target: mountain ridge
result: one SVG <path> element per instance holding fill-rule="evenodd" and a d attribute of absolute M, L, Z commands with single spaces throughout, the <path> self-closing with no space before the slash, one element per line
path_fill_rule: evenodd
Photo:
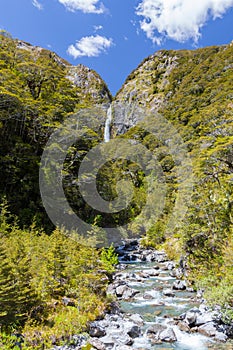
<path fill-rule="evenodd" d="M 21 227 L 29 227 L 33 221 L 36 227 L 43 227 L 49 234 L 54 228 L 46 214 L 41 201 L 38 180 L 40 161 L 45 145 L 53 131 L 60 127 L 69 116 L 74 115 L 79 119 L 83 110 L 92 111 L 85 115 L 83 136 L 70 149 L 64 163 L 64 191 L 72 209 L 84 220 L 92 225 L 95 233 L 105 227 L 123 227 L 124 234 L 134 237 L 140 234 L 144 245 L 165 249 L 169 257 L 178 261 L 182 254 L 190 270 L 190 277 L 198 287 L 205 288 L 209 302 L 222 304 L 227 319 L 233 320 L 232 303 L 233 283 L 231 260 L 230 256 L 233 246 L 233 88 L 233 44 L 189 50 L 161 50 L 146 58 L 128 77 L 113 99 L 107 86 L 97 73 L 82 65 L 72 66 L 48 50 L 33 47 L 2 34 L 0 38 L 0 165 L 2 173 L 0 188 L 0 198 L 7 198 L 10 211 L 17 216 Z M 143 164 L 147 164 L 149 151 L 154 155 L 167 187 L 164 209 L 156 221 L 152 222 L 151 216 L 142 222 L 135 221 L 142 211 L 147 199 L 152 203 L 160 202 L 154 193 L 147 193 L 146 177 L 139 165 L 126 159 L 113 159 L 102 166 L 97 177 L 97 189 L 106 201 L 112 201 L 118 196 L 117 183 L 125 178 L 125 190 L 132 194 L 131 203 L 122 211 L 109 215 L 94 209 L 83 200 L 76 181 L 80 164 L 90 149 L 103 142 L 107 109 L 111 103 L 112 108 L 111 125 L 111 138 L 122 141 L 125 152 L 141 145 L 148 151 L 145 155 L 140 153 Z M 143 127 L 144 115 L 150 116 L 152 125 L 156 126 L 160 116 L 171 125 L 182 140 L 192 163 L 194 181 L 192 193 L 185 204 L 187 211 L 182 225 L 174 226 L 172 230 L 166 229 L 174 211 L 180 187 L 179 164 L 174 160 L 169 145 L 170 134 L 166 135 L 154 134 Z M 128 187 L 127 180 L 133 183 L 134 192 Z M 92 126 L 91 117 L 98 121 Z"/>

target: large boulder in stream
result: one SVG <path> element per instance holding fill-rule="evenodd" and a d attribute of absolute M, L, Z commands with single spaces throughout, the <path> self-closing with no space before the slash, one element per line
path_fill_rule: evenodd
<path fill-rule="evenodd" d="M 190 311 L 188 312 L 187 312 L 185 317 L 185 321 L 190 327 L 194 327 L 196 324 L 197 314 L 194 312 Z"/>
<path fill-rule="evenodd" d="M 156 324 L 148 328 L 147 332 L 147 336 L 151 339 L 153 343 L 166 342 L 174 342 L 178 340 L 174 331 L 171 327 L 167 328 L 166 326 L 160 324 Z"/>
<path fill-rule="evenodd" d="M 98 322 L 92 322 L 89 327 L 89 334 L 91 337 L 95 337 L 99 338 L 105 336 L 106 334 L 106 333 L 105 329 L 98 324 Z"/>
<path fill-rule="evenodd" d="M 127 286 L 126 287 L 123 293 L 122 298 L 122 299 L 127 300 L 131 299 L 132 298 L 137 294 L 141 292 L 140 291 L 133 289 Z"/>
<path fill-rule="evenodd" d="M 209 322 L 212 322 L 213 321 L 213 317 L 212 313 L 208 312 L 207 313 L 201 314 L 197 314 L 196 320 L 195 322 L 195 326 L 200 326 Z"/>
<path fill-rule="evenodd" d="M 198 332 L 204 335 L 209 337 L 213 337 L 215 336 L 217 332 L 217 328 L 214 322 L 211 322 L 207 323 L 203 325 L 198 328 Z"/>
<path fill-rule="evenodd" d="M 147 334 L 149 338 L 154 337 L 152 338 L 157 337 L 158 339 L 159 334 L 166 329 L 166 326 L 160 324 L 156 324 L 151 326 L 147 329 Z"/>
<path fill-rule="evenodd" d="M 103 342 L 96 338 L 93 338 L 89 340 L 89 344 L 92 345 L 93 348 L 99 350 L 106 350 L 105 344 Z"/>
<path fill-rule="evenodd" d="M 142 318 L 139 314 L 133 314 L 129 317 L 130 321 L 131 321 L 136 324 L 140 326 L 144 325 L 144 322 Z"/>
<path fill-rule="evenodd" d="M 151 277 L 155 277 L 159 276 L 160 272 L 158 270 L 154 269 L 150 269 L 145 272 Z"/>
<path fill-rule="evenodd" d="M 118 286 L 118 288 L 117 286 L 115 290 L 117 297 L 122 297 L 122 296 L 127 289 L 128 288 L 130 288 L 125 284 L 121 285 Z"/>
<path fill-rule="evenodd" d="M 167 288 L 168 289 L 164 289 L 163 291 L 163 295 L 169 297 L 174 297 L 175 295 L 175 294 L 172 290 Z"/>
<path fill-rule="evenodd" d="M 170 327 L 166 329 L 159 334 L 159 339 L 164 342 L 173 342 L 177 341 L 177 339 L 176 335 L 174 331 L 171 327 Z"/>
<path fill-rule="evenodd" d="M 225 334 L 221 332 L 216 332 L 215 337 L 214 335 L 214 340 L 220 342 L 224 342 L 224 343 L 228 340 L 228 336 Z"/>
<path fill-rule="evenodd" d="M 127 334 L 132 338 L 136 338 L 140 336 L 141 332 L 141 330 L 139 326 L 134 324 L 128 326 Z"/>
<path fill-rule="evenodd" d="M 173 284 L 172 288 L 175 290 L 185 290 L 187 288 L 187 284 L 186 281 L 182 280 L 176 280 Z"/>

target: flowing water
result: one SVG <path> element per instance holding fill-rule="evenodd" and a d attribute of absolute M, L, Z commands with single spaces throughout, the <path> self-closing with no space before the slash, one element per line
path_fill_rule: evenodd
<path fill-rule="evenodd" d="M 159 276 L 152 277 L 152 276 L 142 281 L 133 280 L 133 278 L 129 278 L 128 286 L 141 292 L 135 296 L 133 300 L 127 301 L 120 301 L 121 310 L 126 313 L 135 314 L 140 314 L 145 322 L 143 328 L 143 336 L 136 338 L 132 347 L 134 349 L 167 349 L 186 350 L 229 349 L 233 349 L 232 343 L 227 344 L 214 342 L 211 338 L 202 335 L 198 333 L 189 333 L 181 331 L 178 326 L 174 325 L 174 317 L 181 315 L 191 309 L 200 305 L 196 299 L 196 295 L 194 292 L 180 291 L 175 291 L 175 297 L 170 297 L 164 296 L 162 292 L 164 288 L 172 289 L 172 284 L 176 278 L 171 277 L 168 270 L 166 270 L 166 263 L 156 263 L 159 272 Z M 178 341 L 172 343 L 153 344 L 146 335 L 146 329 L 155 324 L 171 326 L 174 331 Z M 127 269 L 123 271 L 133 277 L 145 272 L 154 267 L 155 263 L 132 262 L 127 264 Z M 151 295 L 151 299 L 146 299 L 142 296 L 146 293 Z"/>
<path fill-rule="evenodd" d="M 109 142 L 110 140 L 110 135 L 111 137 L 110 133 L 112 118 L 112 105 L 110 105 L 107 111 L 107 116 L 105 124 L 104 135 L 104 142 Z"/>
<path fill-rule="evenodd" d="M 157 252 L 157 259 L 153 262 L 141 261 L 146 259 L 151 261 L 151 251 L 142 250 L 133 246 L 133 249 L 128 250 L 119 248 L 121 254 L 119 259 L 120 263 L 118 271 L 114 275 L 113 282 L 110 286 L 112 291 L 117 298 L 118 302 L 110 313 L 106 313 L 104 317 L 92 323 L 89 333 L 90 337 L 79 335 L 76 340 L 81 345 L 73 346 L 62 346 L 54 347 L 53 350 L 69 350 L 82 349 L 88 343 L 94 345 L 90 349 L 109 350 L 154 350 L 158 349 L 163 350 L 233 350 L 233 341 L 229 340 L 225 343 L 217 341 L 210 337 L 206 337 L 191 327 L 191 331 L 185 321 L 183 323 L 178 321 L 187 317 L 186 312 L 193 310 L 198 313 L 200 310 L 206 310 L 204 305 L 199 309 L 201 303 L 195 292 L 190 289 L 180 290 L 173 290 L 174 282 L 177 277 L 173 277 L 178 272 L 173 262 L 166 261 L 166 257 L 163 252 Z M 168 340 L 161 343 L 159 339 Z M 180 329 L 180 327 L 185 327 L 186 331 Z M 124 295 L 125 290 L 130 294 Z M 183 318 L 179 316 L 183 314 Z"/>

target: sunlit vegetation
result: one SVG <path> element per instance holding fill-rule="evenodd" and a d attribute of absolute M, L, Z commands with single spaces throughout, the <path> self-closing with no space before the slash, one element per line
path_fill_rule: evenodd
<path fill-rule="evenodd" d="M 97 177 L 97 189 L 105 201 L 113 201 L 118 195 L 117 184 L 124 179 L 124 195 L 131 194 L 131 202 L 125 209 L 110 215 L 96 211 L 85 202 L 76 184 L 79 166 L 90 149 L 102 142 L 106 106 L 112 98 L 106 86 L 96 73 L 83 67 L 75 67 L 82 78 L 80 85 L 67 78 L 71 73 L 71 66 L 52 52 L 12 39 L 8 33 L 0 32 L 0 166 L 1 170 L 0 193 L 1 202 L 0 239 L 1 244 L 0 263 L 0 320 L 1 332 L 0 347 L 5 350 L 12 349 L 15 343 L 15 333 L 22 333 L 25 337 L 24 349 L 38 349 L 71 340 L 71 336 L 85 330 L 88 323 L 102 313 L 108 303 L 105 292 L 108 280 L 118 261 L 112 245 L 109 249 L 96 249 L 92 234 L 100 232 L 100 227 L 114 227 L 126 225 L 128 232 L 120 232 L 132 237 L 143 236 L 143 245 L 166 249 L 169 257 L 178 261 L 182 254 L 186 259 L 195 288 L 205 288 L 205 296 L 211 304 L 219 304 L 224 307 L 225 320 L 233 319 L 232 275 L 233 179 L 233 45 L 206 48 L 190 51 L 161 51 L 143 61 L 127 79 L 115 100 L 127 103 L 129 99 L 150 111 L 158 101 L 158 112 L 172 123 L 182 138 L 192 162 L 195 182 L 191 198 L 186 204 L 187 212 L 182 225 L 167 228 L 174 208 L 179 182 L 176 172 L 179 168 L 169 151 L 166 135 L 161 139 L 136 125 L 119 137 L 123 140 L 133 139 L 155 155 L 166 184 L 166 194 L 163 211 L 156 220 L 150 211 L 146 220 L 137 220 L 147 200 L 160 205 L 158 198 L 160 193 L 148 192 L 147 180 L 153 178 L 157 187 L 156 169 L 147 179 L 143 170 L 136 161 L 114 157 L 99 170 Z M 80 235 L 55 228 L 45 213 L 40 197 L 38 175 L 41 156 L 49 135 L 74 113 L 79 121 L 80 110 L 100 105 L 97 113 L 87 114 L 81 137 L 70 148 L 65 159 L 63 171 L 63 185 L 66 196 L 73 210 L 85 221 L 94 226 L 88 245 Z M 144 165 L 148 161 L 147 154 L 138 152 Z M 89 127 L 91 117 L 99 122 L 96 128 Z M 91 74 L 90 85 L 85 89 L 85 83 Z M 130 142 L 124 152 L 131 154 Z"/>
<path fill-rule="evenodd" d="M 105 292 L 108 281 L 107 274 L 114 271 L 114 266 L 118 261 L 113 248 L 98 250 L 94 247 L 96 238 L 90 234 L 90 239 L 80 237 L 76 232 L 68 233 L 61 230 L 55 229 L 50 236 L 39 230 L 33 225 L 28 229 L 21 230 L 16 223 L 12 221 L 13 217 L 9 214 L 6 203 L 3 203 L 1 209 L 0 234 L 1 247 L 0 260 L 0 325 L 2 334 L 0 340 L 1 349 L 9 349 L 12 334 L 17 333 L 23 334 L 25 339 L 23 349 L 36 349 L 49 348 L 52 344 L 59 344 L 63 341 L 69 342 L 73 335 L 86 330 L 87 324 L 103 313 L 109 304 Z"/>
<path fill-rule="evenodd" d="M 69 63 L 62 59 L 52 52 L 17 40 L 13 40 L 7 32 L 1 31 L 0 36 L 0 163 L 1 171 L 0 196 L 6 195 L 11 211 L 19 217 L 20 225 L 30 225 L 34 217 L 39 225 L 52 229 L 41 204 L 38 182 L 38 172 L 41 154 L 46 143 L 53 130 L 57 128 L 72 114 L 77 113 L 80 109 L 87 108 L 99 103 L 109 103 L 111 96 L 105 84 L 96 73 L 83 66 L 72 67 Z M 76 75 L 80 77 L 77 84 L 73 81 Z M 102 137 L 103 130 L 99 127 L 98 134 Z M 89 130 L 91 139 L 94 131 Z"/>
<path fill-rule="evenodd" d="M 171 258 L 179 260 L 181 254 L 187 258 L 190 274 L 197 287 L 205 288 L 205 297 L 212 303 L 218 303 L 225 307 L 227 318 L 232 317 L 232 287 L 233 283 L 232 264 L 229 257 L 232 252 L 233 195 L 233 91 L 232 83 L 233 77 L 233 44 L 227 46 L 206 48 L 190 51 L 161 51 L 143 61 L 139 66 L 127 79 L 125 84 L 119 92 L 116 99 L 120 101 L 124 98 L 133 95 L 135 103 L 141 104 L 143 93 L 147 92 L 146 106 L 149 110 L 154 107 L 154 102 L 158 98 L 163 101 L 158 108 L 158 112 L 174 125 L 181 136 L 192 160 L 195 183 L 192 195 L 192 200 L 187 203 L 188 211 L 181 227 L 174 228 L 172 232 L 166 231 L 167 224 L 171 215 L 176 197 L 176 168 L 165 144 L 152 135 L 144 133 L 136 127 L 129 130 L 123 137 L 134 138 L 140 141 L 157 156 L 163 170 L 168 186 L 168 191 L 165 209 L 156 224 L 152 225 L 144 237 L 143 241 L 146 245 L 165 248 Z"/>

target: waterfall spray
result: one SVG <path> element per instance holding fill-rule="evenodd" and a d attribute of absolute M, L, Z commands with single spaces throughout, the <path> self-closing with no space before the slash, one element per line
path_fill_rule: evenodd
<path fill-rule="evenodd" d="M 104 135 L 104 142 L 109 142 L 110 140 L 110 133 L 112 118 L 112 106 L 111 103 L 107 111 L 107 116 L 105 124 Z"/>

